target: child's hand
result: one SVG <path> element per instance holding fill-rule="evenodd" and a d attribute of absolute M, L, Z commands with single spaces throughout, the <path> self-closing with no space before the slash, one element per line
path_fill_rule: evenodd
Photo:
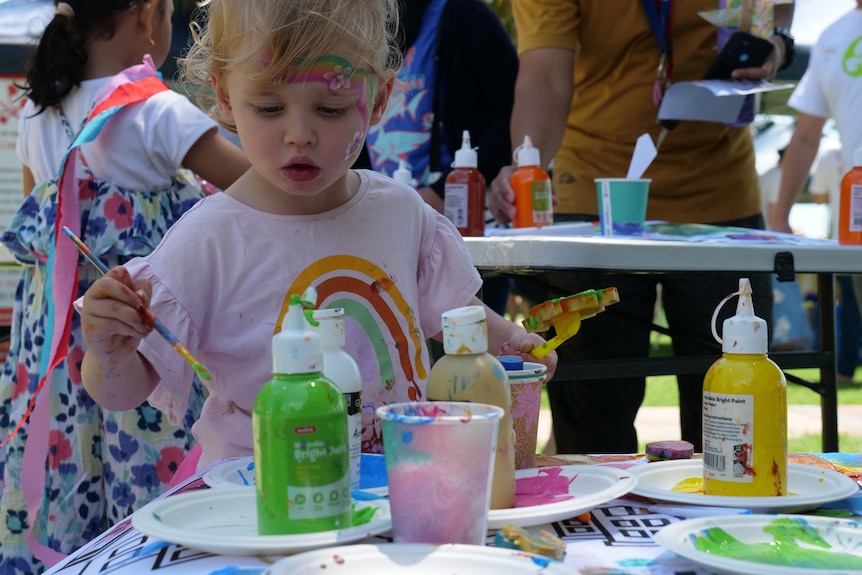
<path fill-rule="evenodd" d="M 556 351 L 552 351 L 542 359 L 538 359 L 532 356 L 529 351 L 543 344 L 546 341 L 540 335 L 519 330 L 509 341 L 502 344 L 500 352 L 500 355 L 518 355 L 525 361 L 541 363 L 547 366 L 547 377 L 546 382 L 553 378 L 558 362 Z"/>
<path fill-rule="evenodd" d="M 120 265 L 109 271 L 104 277 L 96 281 L 85 293 L 81 320 L 82 334 L 89 353 L 94 354 L 102 365 L 106 375 L 110 376 L 123 368 L 136 353 L 139 341 L 153 330 L 152 326 L 144 324 L 138 309 L 150 299 L 151 287 L 148 281 L 133 282 L 127 270 Z"/>

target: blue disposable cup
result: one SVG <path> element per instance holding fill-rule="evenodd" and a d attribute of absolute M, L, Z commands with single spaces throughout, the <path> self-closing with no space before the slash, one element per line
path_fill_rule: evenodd
<path fill-rule="evenodd" d="M 645 221 L 650 179 L 602 178 L 595 179 L 601 231 L 602 235 L 623 235 L 641 232 Z"/>

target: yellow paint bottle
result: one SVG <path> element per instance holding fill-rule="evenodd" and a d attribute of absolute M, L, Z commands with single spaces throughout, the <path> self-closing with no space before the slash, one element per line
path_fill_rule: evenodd
<path fill-rule="evenodd" d="M 703 388 L 703 473 L 704 493 L 708 495 L 743 496 L 775 496 L 787 494 L 787 408 L 785 376 L 778 366 L 767 357 L 767 323 L 754 315 L 750 281 L 743 277 L 739 281 L 739 291 L 729 295 L 718 305 L 712 319 L 712 331 L 715 338 L 722 346 L 722 357 L 712 365 L 705 376 Z M 739 296 L 736 314 L 723 322 L 723 340 L 716 332 L 717 315 L 724 304 L 734 296 Z"/>
<path fill-rule="evenodd" d="M 497 358 L 488 352 L 487 322 L 484 308 L 480 306 L 466 306 L 442 313 L 442 330 L 445 355 L 437 360 L 432 367 L 427 384 L 427 398 L 432 401 L 456 401 L 491 404 L 501 407 L 505 412 L 500 421 L 496 447 L 489 509 L 504 509 L 513 507 L 515 503 L 515 432 L 513 426 L 510 389 L 505 369 Z"/>

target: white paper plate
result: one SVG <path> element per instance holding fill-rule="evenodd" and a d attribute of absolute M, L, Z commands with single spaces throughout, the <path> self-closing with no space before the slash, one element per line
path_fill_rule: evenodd
<path fill-rule="evenodd" d="M 579 571 L 560 562 L 515 550 L 469 545 L 380 544 L 376 545 L 353 545 L 307 552 L 283 559 L 268 568 L 263 575 L 347 574 L 352 575 L 437 575 L 454 573 L 476 575 L 534 575 L 538 573 L 550 575 L 576 575 Z"/>
<path fill-rule="evenodd" d="M 202 479 L 206 484 L 212 488 L 224 488 L 255 487 L 255 475 L 254 470 L 253 457 L 244 457 L 229 459 L 215 465 L 203 474 Z"/>
<path fill-rule="evenodd" d="M 372 521 L 366 524 L 346 529 L 295 535 L 258 535 L 257 524 L 256 497 L 254 489 L 211 489 L 178 494 L 154 501 L 132 514 L 132 525 L 141 532 L 165 541 L 181 544 L 191 548 L 218 554 L 243 555 L 282 554 L 344 544 L 389 531 L 391 527 L 391 517 L 388 499 L 356 503 L 357 508 L 372 506 L 379 507 Z"/>
<path fill-rule="evenodd" d="M 254 488 L 256 484 L 253 457 L 249 456 L 229 459 L 214 465 L 202 475 L 202 480 L 209 486 L 216 489 L 229 488 Z M 384 496 L 388 494 L 388 488 L 384 486 L 374 488 L 362 489 L 362 492 L 374 495 Z"/>
<path fill-rule="evenodd" d="M 627 470 L 609 467 L 589 465 L 570 465 L 561 467 L 561 476 L 576 478 L 569 485 L 569 494 L 573 498 L 559 502 L 518 508 L 489 510 L 488 529 L 500 529 L 505 523 L 523 527 L 542 524 L 574 517 L 598 506 L 628 493 L 637 485 L 637 478 Z M 542 468 L 534 468 L 516 471 L 516 479 L 537 476 Z"/>
<path fill-rule="evenodd" d="M 758 544 L 765 545 L 776 539 L 763 529 L 779 519 L 791 519 L 802 522 L 815 531 L 831 546 L 822 548 L 796 540 L 801 549 L 822 553 L 851 555 L 857 557 L 862 563 L 862 522 L 815 516 L 785 515 L 730 515 L 717 517 L 693 519 L 671 524 L 659 530 L 654 537 L 655 542 L 675 553 L 700 565 L 712 572 L 724 575 L 748 575 L 754 573 L 761 575 L 862 575 L 862 569 L 832 568 L 817 568 L 814 555 L 802 554 L 814 567 L 783 566 L 727 557 L 698 550 L 695 546 L 695 541 L 706 529 L 718 527 L 743 544 L 752 545 Z M 756 554 L 756 546 L 750 549 Z"/>
<path fill-rule="evenodd" d="M 631 467 L 628 471 L 637 476 L 638 482 L 632 493 L 658 501 L 722 507 L 732 507 L 750 509 L 755 512 L 772 513 L 794 513 L 815 508 L 825 503 L 844 499 L 858 492 L 859 487 L 853 480 L 839 472 L 813 466 L 792 463 L 788 464 L 788 492 L 793 495 L 768 497 L 720 496 L 672 491 L 673 486 L 682 480 L 702 476 L 702 459 L 653 462 Z"/>

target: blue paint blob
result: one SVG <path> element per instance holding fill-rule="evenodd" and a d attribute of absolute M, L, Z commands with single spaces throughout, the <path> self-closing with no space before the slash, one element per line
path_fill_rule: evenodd
<path fill-rule="evenodd" d="M 411 432 L 406 432 L 402 434 L 402 443 L 406 445 L 411 443 L 412 441 L 413 433 Z"/>
<path fill-rule="evenodd" d="M 212 572 L 208 575 L 260 575 L 264 572 L 265 568 L 245 568 L 234 566 L 230 566 Z"/>
<path fill-rule="evenodd" d="M 532 556 L 532 562 L 542 568 L 548 567 L 554 560 L 553 559 L 541 556 Z"/>
<path fill-rule="evenodd" d="M 621 561 L 616 562 L 622 567 L 630 567 L 634 568 L 639 567 L 646 567 L 654 565 L 654 561 L 650 559 L 644 558 L 632 558 Z"/>

